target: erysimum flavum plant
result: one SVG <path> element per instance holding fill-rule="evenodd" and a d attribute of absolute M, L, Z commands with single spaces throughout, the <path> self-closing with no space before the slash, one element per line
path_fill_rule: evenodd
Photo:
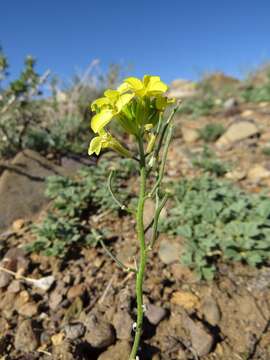
<path fill-rule="evenodd" d="M 133 268 L 128 268 L 112 255 L 100 239 L 102 245 L 107 253 L 121 266 L 127 271 L 135 272 L 136 278 L 137 318 L 135 326 L 136 331 L 133 345 L 129 360 L 136 360 L 142 331 L 144 306 L 143 301 L 143 282 L 147 258 L 156 241 L 158 233 L 158 223 L 160 214 L 168 198 L 168 194 L 162 188 L 162 183 L 169 144 L 172 137 L 173 125 L 172 120 L 177 108 L 176 106 L 166 119 L 164 115 L 165 111 L 175 101 L 166 97 L 167 85 L 161 81 L 160 77 L 145 75 L 142 80 L 134 77 L 129 77 L 115 90 L 105 90 L 104 96 L 94 101 L 90 107 L 95 114 L 91 120 L 91 127 L 96 136 L 91 140 L 88 153 L 99 155 L 102 149 L 110 148 L 123 157 L 131 158 L 139 163 L 140 188 L 136 210 L 131 209 L 120 203 L 117 196 L 113 193 L 111 184 L 113 173 L 109 176 L 108 183 L 109 189 L 114 199 L 122 210 L 127 210 L 136 216 L 136 228 L 140 251 L 139 265 Z M 109 126 L 112 121 L 116 121 L 125 133 L 131 135 L 137 145 L 137 151 L 133 153 L 109 132 Z M 147 198 L 155 198 L 155 212 L 150 226 L 146 229 L 143 219 L 145 202 Z M 150 241 L 146 243 L 145 232 L 152 226 L 152 235 Z M 150 179 L 155 178 L 154 183 Z"/>

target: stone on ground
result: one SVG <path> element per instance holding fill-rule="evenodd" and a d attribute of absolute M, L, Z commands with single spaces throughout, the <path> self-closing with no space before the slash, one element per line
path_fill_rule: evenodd
<path fill-rule="evenodd" d="M 32 324 L 30 320 L 24 320 L 18 327 L 16 332 L 14 345 L 16 349 L 21 351 L 25 353 L 28 353 L 35 350 L 38 346 L 38 342 L 35 334 L 33 330 Z"/>
<path fill-rule="evenodd" d="M 113 327 L 99 316 L 97 316 L 94 314 L 90 314 L 86 322 L 86 326 L 87 330 L 85 337 L 86 341 L 88 341 L 93 348 L 103 349 L 113 344 L 115 340 L 115 335 Z"/>
<path fill-rule="evenodd" d="M 181 128 L 183 139 L 185 142 L 186 143 L 193 143 L 197 141 L 200 137 L 199 131 L 197 129 L 190 126 L 184 126 Z"/>
<path fill-rule="evenodd" d="M 161 240 L 158 253 L 160 259 L 163 263 L 167 265 L 171 264 L 175 262 L 179 262 L 182 248 L 182 245 L 181 245 L 183 241 L 178 237 L 173 240 L 165 238 Z"/>
<path fill-rule="evenodd" d="M 98 360 L 121 360 L 128 359 L 131 349 L 131 348 L 130 344 L 126 341 L 120 341 L 122 342 L 117 342 L 115 345 L 111 346 L 103 353 L 98 357 Z"/>
<path fill-rule="evenodd" d="M 225 146 L 245 139 L 258 134 L 259 130 L 255 123 L 251 121 L 245 120 L 240 120 L 242 121 L 237 121 L 231 124 L 224 134 L 220 137 L 216 143 L 219 146 Z"/>
<path fill-rule="evenodd" d="M 156 326 L 157 325 L 165 318 L 167 313 L 166 310 L 159 306 L 152 304 L 148 304 L 146 307 L 145 315 L 148 320 L 151 324 Z"/>
<path fill-rule="evenodd" d="M 199 357 L 204 356 L 210 353 L 214 345 L 214 339 L 213 335 L 209 333 L 203 325 L 202 323 L 193 321 L 192 319 L 188 317 L 185 322 L 185 326 L 188 328 L 190 335 L 192 346 L 193 348 L 196 352 Z"/>
<path fill-rule="evenodd" d="M 123 340 L 131 340 L 133 325 L 134 322 L 129 313 L 125 310 L 118 310 L 120 311 L 116 312 L 113 318 L 113 325 L 116 331 L 116 335 L 118 339 Z"/>
<path fill-rule="evenodd" d="M 53 164 L 49 161 L 35 152 L 30 150 L 26 150 L 19 153 L 14 159 L 7 170 L 5 170 L 0 179 L 0 232 L 4 230 L 12 224 L 15 220 L 19 219 L 30 218 L 38 213 L 48 201 L 44 194 L 45 186 L 45 181 L 48 176 L 55 175 L 62 175 L 61 168 Z"/>

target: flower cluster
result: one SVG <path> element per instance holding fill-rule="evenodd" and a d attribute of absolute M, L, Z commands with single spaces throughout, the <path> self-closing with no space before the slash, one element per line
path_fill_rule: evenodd
<path fill-rule="evenodd" d="M 166 84 L 162 82 L 158 76 L 145 75 L 143 80 L 134 77 L 130 77 L 124 80 L 122 84 L 115 90 L 108 89 L 104 92 L 104 96 L 94 101 L 91 105 L 91 110 L 96 113 L 91 120 L 91 127 L 96 136 L 91 140 L 88 153 L 90 155 L 94 153 L 98 156 L 102 148 L 110 148 L 122 155 L 126 157 L 131 157 L 130 152 L 116 139 L 105 129 L 113 119 L 118 122 L 124 131 L 137 137 L 146 137 L 148 141 L 148 151 L 151 151 L 155 136 L 151 132 L 157 124 L 162 114 L 168 105 L 174 102 L 174 99 L 169 99 L 164 95 L 168 88 Z"/>

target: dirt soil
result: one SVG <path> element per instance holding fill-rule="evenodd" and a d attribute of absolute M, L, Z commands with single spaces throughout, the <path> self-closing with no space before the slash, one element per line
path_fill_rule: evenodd
<path fill-rule="evenodd" d="M 134 275 L 123 271 L 99 248 L 74 249 L 69 255 L 68 262 L 35 254 L 27 255 L 21 250 L 21 246 L 32 241 L 31 222 L 23 220 L 13 222 L 13 227 L 1 234 L 1 266 L 17 273 L 17 277 L 5 271 L 0 271 L 0 355 L 3 360 L 57 359 L 126 360 L 134 332 L 135 310 Z M 194 273 L 173 259 L 164 262 L 160 244 L 181 245 L 181 240 L 161 235 L 154 251 L 149 256 L 144 287 L 145 319 L 142 345 L 139 356 L 139 360 L 185 360 L 190 359 L 221 360 L 270 360 L 270 267 L 256 269 L 241 264 L 229 265 L 221 263 L 215 280 L 211 282 L 198 281 Z M 233 164 L 237 172 L 225 175 L 250 192 L 259 192 L 270 187 L 270 175 L 266 176 L 270 162 L 262 150 L 270 140 L 270 105 L 264 104 L 237 109 L 239 114 L 230 115 L 222 113 L 196 120 L 195 127 L 214 121 L 219 121 L 227 127 L 239 116 L 243 119 L 252 118 L 259 129 L 259 134 L 221 148 L 216 144 L 211 145 L 220 158 Z M 134 220 L 128 216 L 119 217 L 104 213 L 90 217 L 89 224 L 96 228 L 107 227 L 112 233 L 109 242 L 110 249 L 125 263 L 133 265 L 138 251 L 136 241 Z M 200 171 L 192 166 L 192 153 L 202 151 L 204 143 L 197 139 L 190 143 L 183 140 L 179 124 L 176 130 L 176 137 L 170 151 L 167 175 L 169 179 L 199 175 Z M 256 165 L 265 168 L 264 176 L 250 171 Z M 181 126 L 193 123 L 182 117 Z M 35 283 L 32 279 L 43 279 L 43 284 Z"/>

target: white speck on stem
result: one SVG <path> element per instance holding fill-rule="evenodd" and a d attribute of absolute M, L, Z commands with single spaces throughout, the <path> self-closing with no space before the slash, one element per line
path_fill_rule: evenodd
<path fill-rule="evenodd" d="M 136 331 L 137 325 L 137 324 L 135 321 L 132 326 L 133 331 Z"/>

